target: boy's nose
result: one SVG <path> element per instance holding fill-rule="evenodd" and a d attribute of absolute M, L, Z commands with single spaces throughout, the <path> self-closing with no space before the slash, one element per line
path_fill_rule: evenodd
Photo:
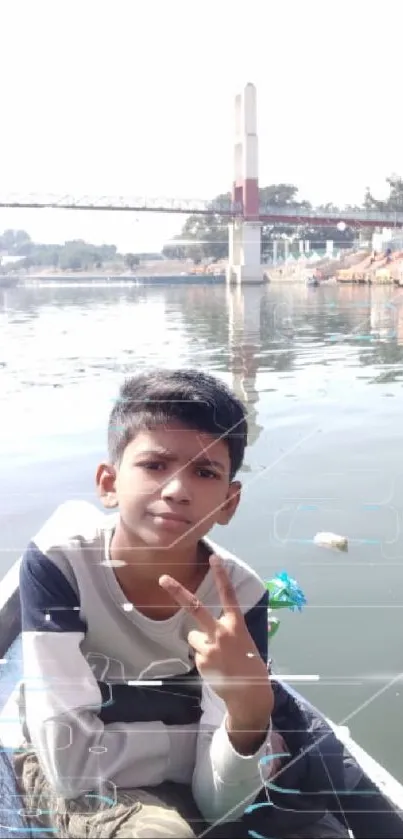
<path fill-rule="evenodd" d="M 162 498 L 175 500 L 176 502 L 185 503 L 189 503 L 191 499 L 190 490 L 185 480 L 183 475 L 174 475 L 167 480 L 162 488 L 161 494 Z"/>

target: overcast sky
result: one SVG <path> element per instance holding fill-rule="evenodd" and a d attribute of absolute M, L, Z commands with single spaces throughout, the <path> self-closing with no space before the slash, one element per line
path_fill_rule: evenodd
<path fill-rule="evenodd" d="M 367 184 L 379 195 L 385 192 L 385 177 L 395 170 L 403 175 L 403 82 L 401 33 L 403 6 L 393 0 L 372 3 L 350 0 L 329 3 L 317 0 L 205 0 L 201 3 L 178 0 L 0 0 L 0 71 L 1 75 L 0 192 L 72 193 L 76 195 L 135 195 L 209 198 L 231 187 L 234 95 L 250 80 L 257 85 L 260 170 L 260 185 L 283 181 L 297 184 L 302 198 L 343 204 L 361 201 Z M 38 241 L 59 241 L 76 236 L 97 242 L 115 242 L 122 251 L 159 247 L 183 224 L 181 217 L 37 211 L 0 211 L 0 227 L 23 227 Z"/>

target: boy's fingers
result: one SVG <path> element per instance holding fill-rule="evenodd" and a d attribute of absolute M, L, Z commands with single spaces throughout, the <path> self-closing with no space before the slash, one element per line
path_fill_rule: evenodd
<path fill-rule="evenodd" d="M 169 575 L 162 575 L 159 580 L 159 585 L 184 609 L 193 616 L 203 630 L 210 634 L 214 634 L 217 626 L 217 621 L 200 601 L 195 594 L 190 592 L 180 583 Z"/>
<path fill-rule="evenodd" d="M 206 649 L 206 633 L 198 630 L 192 630 L 188 635 L 188 642 L 191 647 L 197 652 L 201 654 L 205 653 Z"/>
<path fill-rule="evenodd" d="M 232 614 L 237 617 L 243 617 L 237 598 L 235 590 L 221 559 L 218 555 L 212 554 L 209 559 L 214 576 L 224 614 Z"/>

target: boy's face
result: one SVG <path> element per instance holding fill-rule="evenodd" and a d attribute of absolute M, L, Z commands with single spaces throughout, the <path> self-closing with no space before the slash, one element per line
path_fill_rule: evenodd
<path fill-rule="evenodd" d="M 241 486 L 238 481 L 230 483 L 230 460 L 227 443 L 210 435 L 176 424 L 168 427 L 161 426 L 154 430 L 141 430 L 125 449 L 120 465 L 115 467 L 104 463 L 98 468 L 97 483 L 100 497 L 105 507 L 119 507 L 121 520 L 126 530 L 150 547 L 190 546 L 196 544 L 216 523 L 228 524 L 238 505 Z"/>

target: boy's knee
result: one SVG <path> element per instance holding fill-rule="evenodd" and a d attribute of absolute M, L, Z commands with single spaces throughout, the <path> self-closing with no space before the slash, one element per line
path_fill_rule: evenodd
<path fill-rule="evenodd" d="M 198 835 L 189 823 L 175 809 L 155 804 L 139 802 L 137 810 L 129 816 L 127 820 L 121 824 L 114 836 L 118 839 L 194 839 Z"/>

